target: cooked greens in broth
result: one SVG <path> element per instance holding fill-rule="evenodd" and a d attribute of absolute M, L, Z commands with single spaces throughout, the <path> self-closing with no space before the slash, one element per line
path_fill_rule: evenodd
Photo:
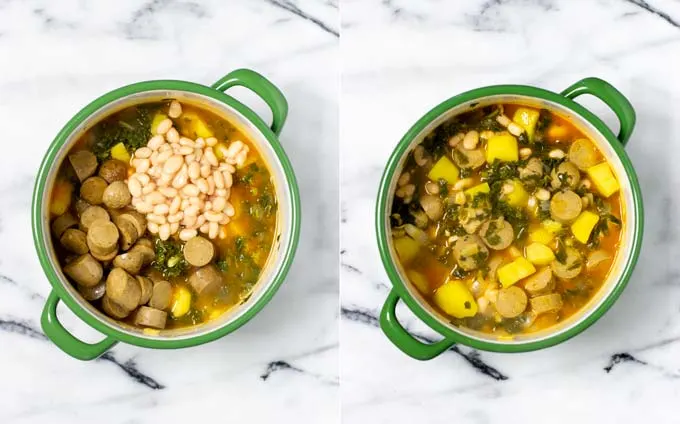
<path fill-rule="evenodd" d="M 574 314 L 592 298 L 607 278 L 619 245 L 624 218 L 617 179 L 603 155 L 590 139 L 564 118 L 550 111 L 517 104 L 497 104 L 477 108 L 452 118 L 439 126 L 410 152 L 398 180 L 390 217 L 394 247 L 410 282 L 432 306 L 456 325 L 502 337 L 520 333 L 531 333 L 554 325 Z"/>
<path fill-rule="evenodd" d="M 247 136 L 223 118 L 203 108 L 169 99 L 130 107 L 108 116 L 88 130 L 76 143 L 60 166 L 51 195 L 49 207 L 53 244 L 64 273 L 83 297 L 109 316 L 151 332 L 195 325 L 214 319 L 249 297 L 270 254 L 276 232 L 277 204 L 273 182 L 267 166 Z"/>

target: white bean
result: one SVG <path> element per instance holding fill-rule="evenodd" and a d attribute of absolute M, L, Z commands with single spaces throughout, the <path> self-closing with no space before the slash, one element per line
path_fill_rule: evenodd
<path fill-rule="evenodd" d="M 204 216 L 203 215 L 199 215 L 197 219 L 196 225 L 200 227 L 206 223 L 206 220 Z"/>
<path fill-rule="evenodd" d="M 207 182 L 204 178 L 200 178 L 202 179 L 197 180 L 195 184 L 197 184 L 196 185 L 202 193 L 207 193 L 209 189 L 209 186 Z"/>
<path fill-rule="evenodd" d="M 518 125 L 513 122 L 511 122 L 507 127 L 509 132 L 513 135 L 517 137 L 521 135 L 524 131 L 524 129 Z"/>
<path fill-rule="evenodd" d="M 546 201 L 550 199 L 550 192 L 547 190 L 543 188 L 539 188 L 536 192 L 535 195 L 537 199 L 544 201 Z"/>
<path fill-rule="evenodd" d="M 194 150 L 195 160 L 200 163 L 202 161 L 203 157 L 203 151 L 201 148 L 197 148 Z"/>
<path fill-rule="evenodd" d="M 201 201 L 202 200 L 198 197 L 193 196 L 188 199 L 190 204 L 193 205 L 195 205 L 200 208 Z"/>
<path fill-rule="evenodd" d="M 212 210 L 216 212 L 222 212 L 224 209 L 226 205 L 226 199 L 223 197 L 217 197 L 213 200 L 212 205 Z"/>
<path fill-rule="evenodd" d="M 194 148 L 195 146 L 195 142 L 191 139 L 187 137 L 182 136 L 179 140 L 179 144 L 182 146 L 186 146 Z"/>
<path fill-rule="evenodd" d="M 243 167 L 247 158 L 247 154 L 245 150 L 243 150 L 237 155 L 235 159 L 236 163 L 236 166 L 239 168 Z"/>
<path fill-rule="evenodd" d="M 165 224 L 160 225 L 158 234 L 161 240 L 165 241 L 166 240 L 170 237 L 170 228 L 169 224 L 165 223 Z"/>
<path fill-rule="evenodd" d="M 222 156 L 223 157 L 227 157 L 228 155 L 228 151 L 227 147 L 222 144 L 219 145 L 215 147 L 216 151 L 220 153 Z"/>
<path fill-rule="evenodd" d="M 200 172 L 201 177 L 206 178 L 210 175 L 211 171 L 211 169 L 210 165 L 206 164 L 202 166 L 201 165 Z"/>
<path fill-rule="evenodd" d="M 195 162 L 195 156 L 192 152 L 192 154 L 186 155 L 185 158 L 185 162 L 186 164 L 190 164 L 194 162 Z"/>
<path fill-rule="evenodd" d="M 212 175 L 207 178 L 208 187 L 208 195 L 213 195 L 214 193 L 215 187 L 216 189 L 215 184 L 214 178 Z"/>
<path fill-rule="evenodd" d="M 142 188 L 141 184 L 139 180 L 135 178 L 130 178 L 128 181 L 128 188 L 130 192 L 133 197 L 140 197 L 142 194 Z"/>
<path fill-rule="evenodd" d="M 244 145 L 240 140 L 238 140 L 231 143 L 228 148 L 227 155 L 228 156 L 233 158 L 243 149 Z"/>
<path fill-rule="evenodd" d="M 157 136 L 153 136 L 149 141 L 148 140 L 147 147 L 154 151 L 159 149 L 161 146 L 165 144 L 165 140 L 164 140 L 163 136 L 159 135 L 155 135 Z"/>
<path fill-rule="evenodd" d="M 204 155 L 211 166 L 217 167 L 219 163 L 211 147 L 206 147 L 204 151 Z"/>
<path fill-rule="evenodd" d="M 227 188 L 231 188 L 233 184 L 233 178 L 232 173 L 231 173 L 227 171 L 224 171 L 222 172 L 223 176 L 226 189 Z"/>
<path fill-rule="evenodd" d="M 208 146 L 212 147 L 216 145 L 218 141 L 217 138 L 213 137 L 210 137 L 204 140 L 207 145 Z"/>
<path fill-rule="evenodd" d="M 559 159 L 561 159 L 565 157 L 566 156 L 565 152 L 559 149 L 553 149 L 548 154 L 550 158 Z"/>
<path fill-rule="evenodd" d="M 182 223 L 185 227 L 190 227 L 194 226 L 197 220 L 197 217 L 194 215 L 187 215 L 185 212 Z"/>
<path fill-rule="evenodd" d="M 157 158 L 157 165 L 162 165 L 169 159 L 173 156 L 173 152 L 169 145 L 167 145 L 168 147 L 169 148 L 161 152 Z"/>
<path fill-rule="evenodd" d="M 229 217 L 233 217 L 235 214 L 235 210 L 233 206 L 230 202 L 227 201 L 227 202 L 224 209 L 224 213 Z"/>
<path fill-rule="evenodd" d="M 155 224 L 161 225 L 166 223 L 166 217 L 161 215 L 158 215 L 151 213 L 146 216 L 148 222 L 157 223 Z"/>
<path fill-rule="evenodd" d="M 180 209 L 185 210 L 190 204 L 189 199 L 184 198 L 181 202 L 181 206 Z"/>
<path fill-rule="evenodd" d="M 179 234 L 179 238 L 183 241 L 187 241 L 196 236 L 198 232 L 194 229 L 182 229 Z"/>
<path fill-rule="evenodd" d="M 159 124 L 156 130 L 156 134 L 163 135 L 167 133 L 173 125 L 173 123 L 171 119 L 166 118 L 162 121 Z"/>
<path fill-rule="evenodd" d="M 165 163 L 163 167 L 163 173 L 173 175 L 182 167 L 183 163 L 183 157 L 179 155 L 176 155 L 169 158 Z"/>
<path fill-rule="evenodd" d="M 163 187 L 158 189 L 164 196 L 170 198 L 174 198 L 178 193 L 176 189 L 171 187 Z"/>
<path fill-rule="evenodd" d="M 209 225 L 208 223 L 204 223 L 199 227 L 199 231 L 203 233 L 208 233 L 209 229 Z"/>
<path fill-rule="evenodd" d="M 215 239 L 217 237 L 219 229 L 218 223 L 216 222 L 210 222 L 209 227 L 208 237 L 211 239 Z"/>
<path fill-rule="evenodd" d="M 224 214 L 222 214 L 222 219 L 219 221 L 217 222 L 221 225 L 225 225 L 229 223 L 230 222 L 230 218 Z"/>
<path fill-rule="evenodd" d="M 189 165 L 188 172 L 189 178 L 192 180 L 197 180 L 200 176 L 200 166 L 197 162 L 193 162 Z"/>
<path fill-rule="evenodd" d="M 180 226 L 181 225 L 177 222 L 173 223 L 170 223 L 170 230 L 171 234 L 174 234 L 178 232 Z"/>
<path fill-rule="evenodd" d="M 225 183 L 224 178 L 221 172 L 217 170 L 213 172 L 214 183 L 215 183 L 216 188 L 223 188 L 225 187 Z"/>
<path fill-rule="evenodd" d="M 136 150 L 134 154 L 135 157 L 138 158 L 146 159 L 150 157 L 152 153 L 151 149 L 147 147 L 141 147 Z"/>
<path fill-rule="evenodd" d="M 502 114 L 496 117 L 497 122 L 500 124 L 504 127 L 508 127 L 508 126 L 512 121 L 506 116 Z"/>
<path fill-rule="evenodd" d="M 161 216 L 166 215 L 167 215 L 169 211 L 169 207 L 167 204 L 163 203 L 164 204 L 159 204 L 155 205 L 153 210 L 153 214 Z"/>
<path fill-rule="evenodd" d="M 180 138 L 179 132 L 173 127 L 165 134 L 166 140 L 171 143 L 175 143 L 179 142 Z"/>
<path fill-rule="evenodd" d="M 147 214 L 153 211 L 153 204 L 152 206 L 149 202 L 143 201 L 139 203 L 138 203 L 136 207 L 136 210 L 141 213 L 146 214 Z"/>
<path fill-rule="evenodd" d="M 227 236 L 227 231 L 225 226 L 224 225 L 220 227 L 219 232 L 218 238 L 223 239 L 225 239 Z"/>
<path fill-rule="evenodd" d="M 198 214 L 199 209 L 197 205 L 193 205 L 193 204 L 184 209 L 184 215 L 187 216 L 197 216 Z"/>
<path fill-rule="evenodd" d="M 466 133 L 463 140 L 463 147 L 468 150 L 472 150 L 475 149 L 479 141 L 479 133 L 473 130 Z"/>
<path fill-rule="evenodd" d="M 169 185 L 173 178 L 173 176 L 168 174 L 161 173 L 161 175 L 159 179 L 157 180 L 159 186 L 166 187 Z"/>
<path fill-rule="evenodd" d="M 146 201 L 154 205 L 165 203 L 165 198 L 160 192 L 156 191 L 149 193 L 146 197 Z"/>
<path fill-rule="evenodd" d="M 182 108 L 181 104 L 177 101 L 173 100 L 170 104 L 168 111 L 168 116 L 171 118 L 175 119 L 179 117 L 182 113 Z"/>
<path fill-rule="evenodd" d="M 156 184 L 154 183 L 150 183 L 142 188 L 142 193 L 144 194 L 148 194 L 156 190 Z"/>
<path fill-rule="evenodd" d="M 228 194 L 228 190 L 226 189 L 217 189 L 215 192 L 216 197 L 217 196 L 224 197 L 226 198 L 229 197 Z"/>
<path fill-rule="evenodd" d="M 182 188 L 182 192 L 186 195 L 191 196 L 198 196 L 198 195 L 200 191 L 198 187 L 196 185 L 192 184 L 187 184 Z"/>
<path fill-rule="evenodd" d="M 148 222 L 147 224 L 147 228 L 149 231 L 149 232 L 153 234 L 157 234 L 159 230 L 159 225 L 153 222 Z"/>
<path fill-rule="evenodd" d="M 171 223 L 176 223 L 182 220 L 184 213 L 181 211 L 180 211 L 176 213 L 176 214 L 168 216 L 168 222 Z"/>
<path fill-rule="evenodd" d="M 151 165 L 149 159 L 133 159 L 132 162 L 132 166 L 136 168 L 136 172 L 140 173 L 144 173 L 147 172 Z"/>
<path fill-rule="evenodd" d="M 176 189 L 179 190 L 183 188 L 187 183 L 187 173 L 188 175 L 187 166 L 183 165 L 179 172 L 177 173 L 172 182 L 172 186 Z"/>
<path fill-rule="evenodd" d="M 179 197 L 174 197 L 171 202 L 168 212 L 170 214 L 174 214 L 178 212 L 180 208 L 181 204 L 181 198 Z"/>
<path fill-rule="evenodd" d="M 206 143 L 204 139 L 200 137 L 198 138 L 197 138 L 195 142 L 195 146 L 201 148 L 205 147 Z"/>
<path fill-rule="evenodd" d="M 178 153 L 184 156 L 193 155 L 194 150 L 192 147 L 186 146 L 182 146 L 178 149 Z"/>

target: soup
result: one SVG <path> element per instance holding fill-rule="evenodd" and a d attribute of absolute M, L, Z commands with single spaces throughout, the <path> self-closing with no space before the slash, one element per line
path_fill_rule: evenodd
<path fill-rule="evenodd" d="M 454 117 L 439 126 L 409 153 L 395 190 L 390 219 L 394 248 L 410 282 L 430 305 L 455 325 L 501 337 L 533 332 L 553 326 L 576 313 L 589 302 L 607 278 L 619 246 L 624 212 L 617 179 L 602 154 L 591 140 L 563 117 L 544 109 L 537 109 L 518 104 L 497 104 L 475 109 Z"/>
<path fill-rule="evenodd" d="M 277 205 L 273 182 L 266 164 L 246 136 L 222 117 L 202 108 L 169 99 L 129 107 L 107 117 L 87 131 L 76 143 L 60 166 L 50 198 L 50 214 L 53 245 L 65 275 L 84 298 L 110 317 L 151 332 L 197 325 L 215 318 L 248 299 L 270 254 L 276 229 Z"/>

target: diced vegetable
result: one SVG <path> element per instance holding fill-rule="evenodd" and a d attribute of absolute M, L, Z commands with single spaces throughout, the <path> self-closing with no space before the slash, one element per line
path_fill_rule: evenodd
<path fill-rule="evenodd" d="M 490 191 L 490 187 L 488 183 L 485 182 L 465 190 L 465 193 L 468 197 L 473 198 L 479 193 L 489 193 Z"/>
<path fill-rule="evenodd" d="M 513 117 L 513 121 L 520 126 L 526 131 L 529 141 L 533 142 L 536 124 L 539 118 L 539 111 L 537 110 L 523 107 L 519 107 L 516 111 Z"/>
<path fill-rule="evenodd" d="M 462 318 L 474 316 L 477 312 L 478 306 L 474 298 L 468 288 L 463 281 L 457 280 L 449 280 L 437 289 L 434 295 L 434 302 L 446 313 L 457 318 Z"/>
<path fill-rule="evenodd" d="M 186 287 L 180 286 L 175 291 L 173 295 L 173 302 L 171 307 L 171 311 L 172 315 L 176 318 L 180 317 L 184 315 L 188 312 L 190 308 L 192 295 L 190 291 Z"/>
<path fill-rule="evenodd" d="M 181 121 L 185 121 L 179 126 L 182 128 L 183 132 L 188 133 L 190 137 L 197 137 L 208 138 L 214 135 L 203 119 L 197 114 L 191 111 L 187 111 L 189 112 L 184 112 L 181 118 Z"/>
<path fill-rule="evenodd" d="M 546 220 L 542 221 L 542 227 L 553 234 L 555 234 L 559 233 L 562 229 L 562 224 L 558 222 L 551 219 Z"/>
<path fill-rule="evenodd" d="M 535 242 L 547 245 L 552 241 L 554 237 L 552 232 L 549 231 L 544 228 L 538 228 L 529 232 L 529 239 L 531 242 Z"/>
<path fill-rule="evenodd" d="M 582 243 L 587 243 L 590 237 L 592 231 L 599 220 L 599 216 L 592 212 L 587 210 L 582 212 L 572 224 L 571 226 L 571 230 L 575 238 Z"/>
<path fill-rule="evenodd" d="M 156 134 L 159 124 L 164 120 L 168 118 L 167 114 L 161 113 L 160 112 L 155 114 L 152 120 L 150 130 L 152 134 Z"/>
<path fill-rule="evenodd" d="M 543 244 L 534 242 L 536 243 L 532 243 L 526 247 L 526 258 L 532 263 L 536 265 L 547 265 L 551 263 L 555 258 L 553 251 L 548 247 Z"/>
<path fill-rule="evenodd" d="M 498 278 L 503 287 L 508 287 L 536 272 L 536 270 L 532 263 L 523 257 L 519 257 L 510 263 L 500 267 L 497 272 Z"/>
<path fill-rule="evenodd" d="M 610 196 L 619 190 L 619 184 L 610 167 L 605 161 L 599 164 L 589 168 L 587 172 L 593 183 L 597 189 L 605 198 Z"/>
<path fill-rule="evenodd" d="M 517 139 L 513 136 L 509 134 L 505 134 L 503 135 L 497 135 L 490 138 L 487 143 L 486 157 L 487 163 L 492 163 L 497 159 L 503 162 L 514 162 L 518 160 L 518 148 Z"/>
<path fill-rule="evenodd" d="M 226 144 L 222 142 L 218 142 L 213 148 L 213 150 L 217 159 L 221 161 L 222 160 L 224 159 L 227 148 Z"/>
<path fill-rule="evenodd" d="M 505 201 L 512 206 L 517 207 L 522 207 L 526 206 L 529 198 L 529 193 L 525 189 L 522 183 L 518 180 L 513 180 L 505 182 L 507 184 L 511 184 L 513 188 L 511 192 L 504 195 Z"/>
<path fill-rule="evenodd" d="M 460 172 L 456 165 L 451 162 L 446 156 L 442 156 L 435 164 L 432 168 L 428 174 L 428 178 L 435 182 L 441 179 L 446 180 L 449 184 L 453 184 L 458 181 Z"/>
<path fill-rule="evenodd" d="M 422 293 L 427 295 L 431 292 L 429 284 L 425 276 L 421 273 L 410 269 L 407 273 L 409 279 L 418 290 Z"/>
<path fill-rule="evenodd" d="M 416 241 L 409 237 L 401 237 L 394 240 L 394 246 L 397 253 L 403 264 L 407 264 L 411 262 L 417 255 L 420 248 L 420 244 Z"/>
<path fill-rule="evenodd" d="M 120 142 L 111 148 L 111 157 L 127 164 L 131 161 L 131 156 L 126 147 L 124 143 Z"/>
<path fill-rule="evenodd" d="M 56 216 L 61 216 L 67 211 L 70 205 L 74 188 L 70 182 L 66 180 L 56 180 L 50 201 L 50 213 Z"/>
<path fill-rule="evenodd" d="M 510 246 L 507 250 L 508 253 L 513 259 L 516 258 L 522 257 L 522 252 L 515 246 Z"/>
<path fill-rule="evenodd" d="M 553 123 L 548 129 L 547 134 L 550 139 L 554 140 L 558 140 L 563 138 L 567 136 L 568 132 L 568 126 L 558 123 Z"/>

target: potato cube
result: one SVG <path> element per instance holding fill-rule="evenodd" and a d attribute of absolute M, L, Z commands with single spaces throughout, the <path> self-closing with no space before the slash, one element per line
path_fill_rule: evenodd
<path fill-rule="evenodd" d="M 535 242 L 526 247 L 526 258 L 532 263 L 536 265 L 548 265 L 556 258 L 553 252 L 550 248 L 543 244 Z"/>
<path fill-rule="evenodd" d="M 503 287 L 508 287 L 536 272 L 536 270 L 532 263 L 523 257 L 518 257 L 513 261 L 500 267 L 497 272 L 498 278 Z"/>
<path fill-rule="evenodd" d="M 112 147 L 110 153 L 112 158 L 123 162 L 129 165 L 130 159 L 131 161 L 131 156 L 127 150 L 126 146 L 121 142 Z"/>
<path fill-rule="evenodd" d="M 545 229 L 553 234 L 555 234 L 559 233 L 562 229 L 562 224 L 556 221 L 549 219 L 542 221 L 542 225 Z"/>
<path fill-rule="evenodd" d="M 437 289 L 434 295 L 434 302 L 447 314 L 457 318 L 462 318 L 474 316 L 477 312 L 478 306 L 474 298 L 465 283 L 459 280 L 449 280 Z"/>
<path fill-rule="evenodd" d="M 513 121 L 525 130 L 527 134 L 529 141 L 533 142 L 536 124 L 539 118 L 539 111 L 529 108 L 521 107 L 518 108 L 513 116 Z"/>
<path fill-rule="evenodd" d="M 597 189 L 605 198 L 610 196 L 619 190 L 619 184 L 610 167 L 605 161 L 599 164 L 588 168 L 587 173 Z"/>
<path fill-rule="evenodd" d="M 157 133 L 157 129 L 160 123 L 166 119 L 168 118 L 168 116 L 162 113 L 156 113 L 153 118 L 152 121 L 150 130 L 151 130 L 152 135 L 155 135 Z"/>
<path fill-rule="evenodd" d="M 553 233 L 549 231 L 544 228 L 538 228 L 529 232 L 529 239 L 531 242 L 535 242 L 547 245 L 552 241 L 554 237 Z"/>
<path fill-rule="evenodd" d="M 489 193 L 490 191 L 490 186 L 485 182 L 465 190 L 465 195 L 471 198 L 473 198 L 479 193 Z"/>
<path fill-rule="evenodd" d="M 187 111 L 182 114 L 180 127 L 185 135 L 191 138 L 195 138 L 199 137 L 206 138 L 212 137 L 213 133 L 202 118 L 196 113 L 191 111 Z"/>
<path fill-rule="evenodd" d="M 65 180 L 57 180 L 53 189 L 50 201 L 50 213 L 55 216 L 61 216 L 67 211 L 70 205 L 74 188 L 70 182 Z"/>
<path fill-rule="evenodd" d="M 511 180 L 504 183 L 512 185 L 512 190 L 510 193 L 504 194 L 504 198 L 507 203 L 512 206 L 517 207 L 522 207 L 526 206 L 529 198 L 529 194 L 524 188 L 523 184 L 518 180 Z"/>
<path fill-rule="evenodd" d="M 509 134 L 504 134 L 502 135 L 497 135 L 490 138 L 487 143 L 486 157 L 487 163 L 492 163 L 497 159 L 501 161 L 508 162 L 518 161 L 518 148 L 517 139 L 513 136 Z"/>
<path fill-rule="evenodd" d="M 424 294 L 429 295 L 431 291 L 429 284 L 426 277 L 422 273 L 412 270 L 407 271 L 407 275 L 410 281 L 420 292 Z"/>
<path fill-rule="evenodd" d="M 585 210 L 581 213 L 571 225 L 571 230 L 575 238 L 582 243 L 587 243 L 591 233 L 595 226 L 599 220 L 599 216 L 593 212 Z"/>
<path fill-rule="evenodd" d="M 435 164 L 432 168 L 428 174 L 428 178 L 434 181 L 438 181 L 442 179 L 446 180 L 448 184 L 454 184 L 459 178 L 459 170 L 446 156 L 442 156 Z"/>
<path fill-rule="evenodd" d="M 405 236 L 405 237 L 396 238 L 393 242 L 396 251 L 399 257 L 403 264 L 407 264 L 411 262 L 417 255 L 420 248 L 419 243 L 409 237 Z"/>
<path fill-rule="evenodd" d="M 190 290 L 183 286 L 178 286 L 173 294 L 173 302 L 171 308 L 171 312 L 173 317 L 177 318 L 182 316 L 186 314 L 189 310 L 191 305 L 191 300 L 192 296 Z"/>

